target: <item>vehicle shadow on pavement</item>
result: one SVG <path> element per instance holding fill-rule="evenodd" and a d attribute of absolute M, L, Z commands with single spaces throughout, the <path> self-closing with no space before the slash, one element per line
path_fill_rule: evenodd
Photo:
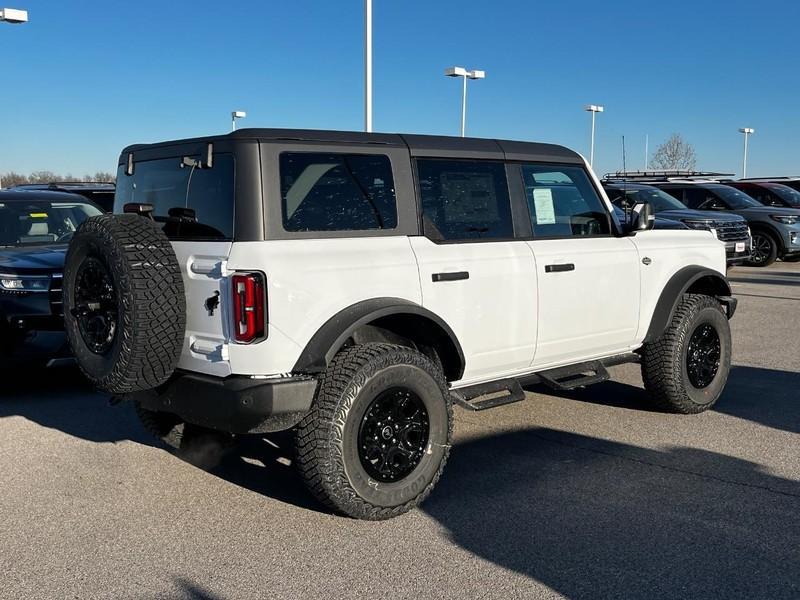
<path fill-rule="evenodd" d="M 0 395 L 0 417 L 20 416 L 45 427 L 61 431 L 69 435 L 94 442 L 115 442 L 128 440 L 147 445 L 158 445 L 142 427 L 129 404 L 110 406 L 107 395 L 97 393 L 76 368 L 59 368 L 48 370 L 17 371 L 8 380 L 8 384 Z"/>
<path fill-rule="evenodd" d="M 796 372 L 741 366 L 733 366 L 725 389 L 722 396 L 712 410 L 792 433 L 800 433 L 800 373 Z M 615 381 L 608 381 L 591 387 L 566 392 L 547 390 L 548 394 L 580 401 L 616 407 L 653 412 L 662 412 L 649 402 L 646 391 L 641 387 Z M 538 388 L 529 388 L 533 391 L 543 391 Z"/>
<path fill-rule="evenodd" d="M 527 429 L 476 439 L 456 445 L 438 488 L 421 509 L 442 524 L 452 541 L 482 559 L 537 580 L 569 598 L 660 598 L 743 597 L 796 598 L 800 592 L 800 562 L 796 551 L 800 543 L 800 483 L 772 476 L 758 465 L 709 451 L 680 447 L 652 450 L 550 429 Z"/>

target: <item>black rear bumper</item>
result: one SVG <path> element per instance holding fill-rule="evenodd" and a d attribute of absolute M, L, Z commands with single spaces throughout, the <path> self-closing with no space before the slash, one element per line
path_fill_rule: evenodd
<path fill-rule="evenodd" d="M 244 376 L 233 376 L 222 378 L 196 374 L 179 373 L 158 390 L 137 394 L 133 397 L 146 409 L 175 414 L 189 423 L 237 434 L 274 432 L 289 429 L 298 423 L 312 406 L 318 380 L 308 377 L 286 377 L 270 379 L 256 379 Z"/>

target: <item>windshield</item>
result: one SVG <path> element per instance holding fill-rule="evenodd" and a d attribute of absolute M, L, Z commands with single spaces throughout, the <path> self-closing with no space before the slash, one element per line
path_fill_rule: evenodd
<path fill-rule="evenodd" d="M 712 191 L 719 197 L 725 201 L 729 208 L 733 210 L 764 206 L 740 190 L 727 186 L 719 185 L 717 186 L 709 186 Z"/>
<path fill-rule="evenodd" d="M 81 201 L 53 202 L 35 200 L 29 201 L 19 201 L 0 203 L 0 246 L 42 245 L 68 242 L 80 224 L 90 217 L 103 214 L 100 210 L 90 204 Z"/>
<path fill-rule="evenodd" d="M 668 210 L 685 210 L 686 206 L 672 196 L 661 190 L 656 188 L 646 187 L 648 188 L 615 189 L 613 194 L 609 193 L 610 196 L 618 196 L 614 201 L 620 202 L 623 191 L 626 197 L 624 202 L 627 207 L 631 207 L 638 202 L 646 202 L 650 204 L 654 212 L 656 213 Z"/>
<path fill-rule="evenodd" d="M 800 191 L 798 191 L 785 185 L 779 184 L 769 183 L 763 185 L 782 200 L 789 206 L 793 207 L 800 208 Z"/>

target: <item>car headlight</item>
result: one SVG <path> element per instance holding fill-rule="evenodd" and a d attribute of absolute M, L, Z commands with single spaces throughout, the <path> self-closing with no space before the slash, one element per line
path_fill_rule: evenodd
<path fill-rule="evenodd" d="M 46 292 L 49 290 L 50 276 L 34 276 L 0 273 L 0 290 L 12 292 Z"/>
<path fill-rule="evenodd" d="M 708 230 L 712 229 L 710 221 L 700 221 L 687 219 L 682 221 L 684 224 L 693 229 L 704 230 Z"/>
<path fill-rule="evenodd" d="M 800 222 L 800 216 L 792 215 L 769 215 L 772 219 L 780 223 L 789 225 L 793 225 Z"/>

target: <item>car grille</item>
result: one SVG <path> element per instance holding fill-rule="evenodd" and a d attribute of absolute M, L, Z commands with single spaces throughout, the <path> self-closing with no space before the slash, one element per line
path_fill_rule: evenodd
<path fill-rule="evenodd" d="M 716 229 L 717 233 L 718 239 L 722 241 L 737 241 L 746 240 L 748 237 L 748 226 L 746 222 L 717 222 L 712 225 Z"/>
<path fill-rule="evenodd" d="M 56 273 L 51 276 L 51 282 L 49 294 L 49 299 L 52 315 L 60 317 L 64 317 L 63 300 L 63 274 L 59 273 Z"/>

